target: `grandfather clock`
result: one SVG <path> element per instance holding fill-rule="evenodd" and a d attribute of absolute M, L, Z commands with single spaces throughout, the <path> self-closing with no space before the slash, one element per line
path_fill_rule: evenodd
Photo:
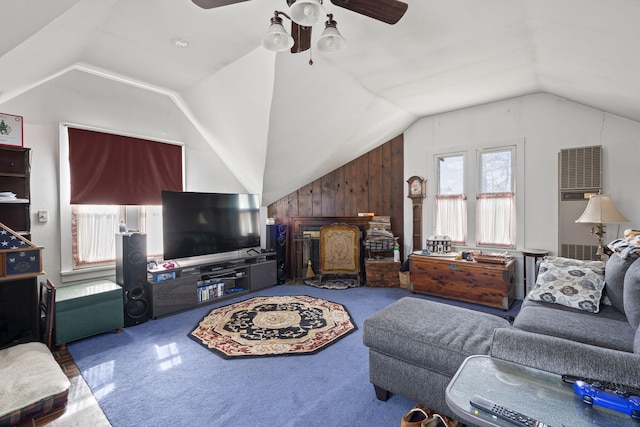
<path fill-rule="evenodd" d="M 422 249 L 422 206 L 423 200 L 426 196 L 426 181 L 421 177 L 417 176 L 413 176 L 407 180 L 408 186 L 408 196 L 412 201 L 413 229 L 412 233 L 413 239 L 413 250 L 417 251 Z"/>

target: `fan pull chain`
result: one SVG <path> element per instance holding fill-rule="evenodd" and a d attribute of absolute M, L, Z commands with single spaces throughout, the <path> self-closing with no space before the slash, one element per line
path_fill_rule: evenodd
<path fill-rule="evenodd" d="M 313 65 L 312 52 L 313 49 L 310 46 L 309 51 L 309 56 L 310 56 L 309 60 L 309 64 L 310 66 Z"/>

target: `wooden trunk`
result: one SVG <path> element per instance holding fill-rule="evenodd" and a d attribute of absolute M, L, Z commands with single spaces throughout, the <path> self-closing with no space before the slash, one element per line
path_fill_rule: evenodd
<path fill-rule="evenodd" d="M 410 271 L 413 291 L 443 297 L 500 308 L 508 310 L 515 297 L 515 261 L 512 260 L 505 264 L 482 263 L 448 258 L 410 255 Z"/>
<path fill-rule="evenodd" d="M 368 258 L 365 262 L 366 285 L 370 287 L 400 287 L 400 282 L 399 275 L 401 264 L 400 262 L 394 262 L 392 258 L 386 258 L 369 260 Z"/>

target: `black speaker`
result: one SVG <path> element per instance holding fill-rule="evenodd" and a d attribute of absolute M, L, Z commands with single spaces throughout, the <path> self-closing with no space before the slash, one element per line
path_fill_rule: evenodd
<path fill-rule="evenodd" d="M 277 272 L 277 280 L 278 284 L 284 284 L 287 278 L 286 263 L 285 261 L 286 257 L 286 242 L 287 224 L 276 224 L 274 225 L 267 225 L 266 246 L 266 250 L 276 252 Z"/>
<path fill-rule="evenodd" d="M 122 233 L 116 235 L 116 281 L 123 289 L 124 317 L 124 327 L 136 325 L 144 322 L 149 319 L 150 311 L 150 307 L 145 289 L 147 280 L 147 265 L 146 234 L 140 233 Z"/>

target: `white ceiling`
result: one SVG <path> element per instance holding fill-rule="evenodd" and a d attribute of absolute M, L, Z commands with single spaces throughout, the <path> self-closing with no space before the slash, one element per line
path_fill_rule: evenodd
<path fill-rule="evenodd" d="M 324 2 L 348 43 L 347 50 L 329 57 L 313 52 L 313 66 L 308 65 L 310 54 L 270 53 L 259 45 L 275 9 L 286 10 L 286 0 L 253 0 L 206 11 L 187 0 L 2 0 L 3 31 L 0 40 L 0 104 L 32 88 L 73 70 L 125 81 L 169 94 L 250 192 L 262 193 L 265 206 L 406 130 L 417 118 L 535 92 L 551 93 L 640 122 L 640 0 L 407 0 L 408 11 L 398 24 L 391 26 Z M 188 49 L 176 48 L 171 41 L 177 37 L 189 41 Z M 314 28 L 314 40 L 322 29 Z"/>

